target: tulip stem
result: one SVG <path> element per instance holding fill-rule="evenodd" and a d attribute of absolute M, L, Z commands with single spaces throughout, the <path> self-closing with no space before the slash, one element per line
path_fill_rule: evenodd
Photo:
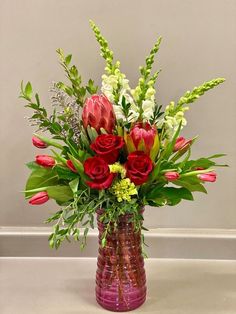
<path fill-rule="evenodd" d="M 210 169 L 199 170 L 193 171 L 186 173 L 183 174 L 179 177 L 182 178 L 192 176 L 199 174 L 206 173 L 213 171 L 215 169 L 212 169 L 208 168 Z"/>
<path fill-rule="evenodd" d="M 38 188 L 29 190 L 22 191 L 22 193 L 33 193 L 46 191 L 48 187 L 42 187 Z M 26 198 L 28 198 L 32 196 L 31 194 L 30 196 L 26 196 Z"/>
<path fill-rule="evenodd" d="M 43 136 L 39 135 L 35 133 L 34 132 L 34 137 L 35 135 L 38 139 L 42 140 L 42 141 L 50 146 L 52 146 L 60 149 L 63 150 L 63 146 L 58 143 L 55 141 L 47 138 Z"/>

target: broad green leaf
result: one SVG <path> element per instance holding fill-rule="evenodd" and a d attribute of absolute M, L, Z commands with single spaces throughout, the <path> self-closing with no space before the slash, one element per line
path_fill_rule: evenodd
<path fill-rule="evenodd" d="M 171 182 L 174 184 L 178 186 L 180 186 L 184 187 L 190 191 L 192 192 L 199 191 L 197 192 L 202 192 L 207 194 L 207 191 L 204 186 L 200 181 L 200 180 L 196 178 L 198 181 L 199 182 L 194 181 L 194 182 L 190 180 L 194 178 L 191 178 L 189 177 L 182 180 L 181 179 Z"/>
<path fill-rule="evenodd" d="M 70 182 L 69 185 L 73 193 L 76 193 L 78 190 L 79 180 L 78 176 L 77 178 Z"/>
<path fill-rule="evenodd" d="M 166 187 L 161 188 L 157 187 L 156 189 L 156 187 L 153 189 L 148 193 L 147 194 L 146 198 L 149 199 L 156 199 L 160 197 L 161 198 L 172 199 L 180 199 L 193 200 L 193 197 L 191 192 L 185 188 L 183 186 L 182 188 Z"/>
<path fill-rule="evenodd" d="M 185 163 L 184 170 L 189 169 L 193 169 L 199 167 L 201 167 L 205 169 L 209 168 L 215 165 L 215 162 L 212 161 L 206 158 L 199 158 L 201 159 L 194 160 L 190 160 Z"/>
<path fill-rule="evenodd" d="M 68 186 L 56 185 L 58 186 L 53 186 L 47 187 L 47 192 L 50 198 L 51 198 L 59 202 L 64 203 L 68 201 L 73 199 L 73 193 L 70 187 Z"/>
<path fill-rule="evenodd" d="M 72 180 L 79 177 L 78 176 L 78 175 L 70 170 L 70 169 L 64 166 L 61 166 L 57 164 L 54 168 L 55 171 L 58 175 L 59 179 Z"/>
<path fill-rule="evenodd" d="M 40 169 L 42 169 L 42 166 L 38 165 L 35 161 L 31 161 L 31 162 L 26 163 L 26 165 L 30 170 L 34 171 Z"/>
<path fill-rule="evenodd" d="M 28 192 L 26 191 L 36 189 L 42 187 L 46 187 L 50 186 L 55 185 L 58 183 L 58 177 L 54 170 L 50 168 L 41 168 L 32 172 L 27 181 L 25 189 L 26 190 L 25 195 L 25 197 L 28 197 L 33 195 L 36 193 Z"/>

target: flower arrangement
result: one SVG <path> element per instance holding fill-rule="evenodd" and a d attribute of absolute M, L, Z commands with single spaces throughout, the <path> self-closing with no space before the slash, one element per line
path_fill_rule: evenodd
<path fill-rule="evenodd" d="M 26 184 L 25 195 L 31 205 L 40 205 L 53 198 L 60 207 L 46 222 L 54 222 L 53 231 L 49 238 L 50 247 L 58 248 L 64 239 L 70 241 L 71 237 L 81 242 L 81 249 L 86 245 L 86 237 L 90 227 L 94 229 L 94 215 L 97 210 L 104 208 L 100 218 L 105 225 L 102 236 L 102 246 L 106 245 L 107 237 L 112 227 L 116 226 L 119 217 L 130 213 L 136 231 L 143 229 L 143 217 L 139 209 L 146 205 L 156 206 L 175 205 L 184 200 L 193 200 L 193 191 L 206 193 L 205 182 L 213 182 L 217 179 L 214 167 L 220 166 L 213 160 L 224 155 L 219 154 L 194 160 L 190 158 L 192 146 L 197 138 L 187 139 L 179 135 L 186 122 L 185 113 L 191 104 L 207 91 L 224 82 L 223 78 L 213 79 L 185 93 L 177 102 L 172 101 L 164 108 L 157 102 L 155 86 L 160 71 L 152 73 L 155 56 L 161 44 L 161 38 L 158 39 L 145 60 L 145 64 L 139 68 L 140 76 L 137 86 L 132 89 L 125 75 L 120 69 L 120 61 L 114 61 L 113 53 L 97 26 L 91 21 L 91 27 L 101 48 L 101 55 L 106 61 L 105 72 L 102 76 L 101 93 L 91 79 L 84 85 L 76 65 L 72 65 L 72 54 L 65 55 L 61 48 L 57 50 L 61 66 L 65 71 L 68 81 L 54 83 L 51 89 L 53 113 L 48 113 L 40 101 L 38 94 L 34 94 L 30 81 L 25 86 L 22 82 L 20 97 L 27 101 L 26 107 L 33 109 L 33 114 L 29 119 L 32 125 L 37 126 L 37 130 L 32 139 L 33 145 L 40 149 L 51 148 L 51 154 L 38 154 L 34 161 L 27 164 L 31 172 Z M 51 138 L 42 135 L 44 130 L 51 134 Z"/>

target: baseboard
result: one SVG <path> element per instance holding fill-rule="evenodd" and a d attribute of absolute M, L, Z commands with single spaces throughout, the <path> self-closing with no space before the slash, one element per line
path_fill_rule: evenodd
<path fill-rule="evenodd" d="M 153 229 L 145 233 L 145 241 L 148 245 L 146 251 L 149 257 L 154 258 L 175 258 L 198 259 L 217 259 L 236 260 L 236 229 L 232 230 L 224 229 L 175 229 L 162 228 L 158 229 Z M 64 243 L 61 248 L 57 251 L 49 248 L 47 239 L 51 231 L 51 228 L 39 227 L 0 227 L 0 256 L 3 257 L 95 257 L 97 254 L 97 231 L 93 230 L 88 236 L 87 247 L 81 252 L 78 242 L 69 243 Z"/>

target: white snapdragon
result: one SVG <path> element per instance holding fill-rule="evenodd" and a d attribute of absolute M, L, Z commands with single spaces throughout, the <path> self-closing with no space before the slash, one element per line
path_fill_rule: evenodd
<path fill-rule="evenodd" d="M 115 99 L 115 95 L 118 89 L 119 97 L 118 103 L 113 105 L 114 110 L 117 120 L 124 120 L 125 118 L 121 106 L 122 98 L 125 97 L 126 101 L 126 102 L 131 104 L 128 121 L 130 122 L 134 122 L 138 119 L 139 113 L 139 111 L 130 93 L 131 90 L 129 85 L 129 81 L 126 77 L 125 74 L 121 73 L 119 69 L 116 69 L 114 74 L 109 75 L 105 75 L 105 73 L 102 77 L 102 85 L 101 90 L 104 95 L 113 103 L 114 103 Z"/>
<path fill-rule="evenodd" d="M 155 93 L 156 93 L 155 89 L 151 86 L 147 89 L 145 96 L 145 99 L 142 103 L 142 116 L 144 121 L 149 121 L 153 115 L 154 110 L 155 106 Z"/>
<path fill-rule="evenodd" d="M 176 113 L 176 108 L 174 102 L 172 102 L 166 107 L 165 111 L 165 115 L 164 117 L 160 122 L 160 124 L 164 125 L 166 130 L 166 133 L 169 138 L 171 138 L 177 129 L 180 123 L 182 123 L 182 127 L 186 125 L 187 123 L 187 121 L 184 116 L 185 111 L 189 110 L 189 107 L 185 106 L 186 107 L 180 107 Z"/>
<path fill-rule="evenodd" d="M 149 121 L 153 115 L 154 110 L 155 106 L 155 96 L 156 92 L 153 86 L 154 83 L 151 79 L 148 83 L 149 86 L 145 94 L 144 99 L 141 104 L 142 112 L 142 117 L 143 121 Z M 135 100 L 136 101 L 138 101 L 140 99 L 140 95 L 142 92 L 140 85 L 141 84 L 143 84 L 144 80 L 145 79 L 141 78 L 139 80 L 139 84 L 135 89 L 131 90 L 131 93 Z"/>

